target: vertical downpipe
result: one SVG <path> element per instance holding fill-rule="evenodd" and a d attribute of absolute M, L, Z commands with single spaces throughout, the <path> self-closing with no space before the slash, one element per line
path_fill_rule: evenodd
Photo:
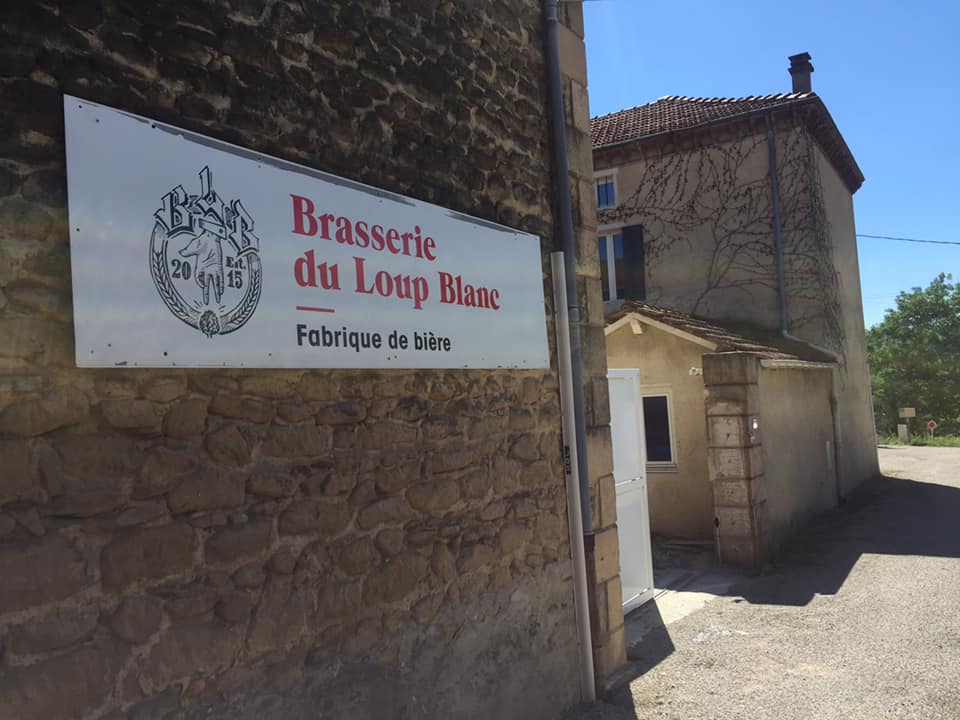
<path fill-rule="evenodd" d="M 567 309 L 569 317 L 570 351 L 576 443 L 582 451 L 579 455 L 578 462 L 583 530 L 585 534 L 593 535 L 587 452 L 580 319 L 576 281 L 576 259 L 569 182 L 569 169 L 559 54 L 557 0 L 543 0 L 543 9 L 546 31 L 550 125 L 552 154 L 554 162 L 556 203 L 560 238 L 560 249 L 564 254 Z"/>
<path fill-rule="evenodd" d="M 581 700 L 594 703 L 596 695 L 585 551 L 585 536 L 593 533 L 587 450 L 580 321 L 576 279 L 576 255 L 569 181 L 569 167 L 558 36 L 559 24 L 557 0 L 541 0 L 544 25 L 550 131 L 560 252 L 551 254 L 557 333 L 558 368 L 560 375 L 565 472 L 574 592 L 578 639 Z"/>

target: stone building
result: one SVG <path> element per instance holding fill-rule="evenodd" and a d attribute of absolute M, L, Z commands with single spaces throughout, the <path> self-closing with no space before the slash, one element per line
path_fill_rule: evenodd
<path fill-rule="evenodd" d="M 678 448 L 664 450 L 656 463 L 648 465 L 652 509 L 671 516 L 651 519 L 653 526 L 679 536 L 711 539 L 716 530 L 731 543 L 726 557 L 749 563 L 761 561 L 788 529 L 826 505 L 821 489 L 795 485 L 821 482 L 813 475 L 822 471 L 834 487 L 833 502 L 879 472 L 872 412 L 852 197 L 865 178 L 822 99 L 811 90 L 811 57 L 805 53 L 791 57 L 792 93 L 736 98 L 669 97 L 591 120 L 597 190 L 602 293 L 609 311 L 608 360 L 612 367 L 640 367 L 642 384 L 654 384 L 661 407 L 656 422 L 666 438 L 668 420 L 676 427 Z M 633 333 L 618 308 L 625 301 L 642 301 L 637 322 L 673 317 L 680 326 L 714 325 L 713 330 L 792 355 L 833 364 L 831 383 L 814 382 L 823 407 L 803 409 L 805 380 L 797 379 L 780 388 L 782 400 L 766 403 L 765 422 L 758 407 L 756 369 L 749 372 L 736 402 L 723 401 L 725 420 L 704 419 L 703 392 L 710 398 L 708 363 L 696 360 L 714 343 L 689 332 L 685 342 L 669 332 Z M 816 471 L 794 478 L 793 453 L 760 452 L 772 418 L 803 438 L 795 446 L 817 446 Z M 658 360 L 645 363 L 654 344 Z M 759 416 L 759 433 L 747 427 Z M 812 441 L 824 433 L 830 444 Z M 807 420 L 826 417 L 814 426 Z"/>
<path fill-rule="evenodd" d="M 142 3 L 102 0 L 63 3 L 13 0 L 0 17 L 0 702 L 0 715 L 23 720 L 153 718 L 548 718 L 578 700 L 576 632 L 566 511 L 549 253 L 556 248 L 543 31 L 538 4 L 527 0 L 486 0 L 482 2 L 219 0 Z M 66 93 L 540 236 L 551 368 L 544 370 L 424 370 L 80 369 L 75 366 L 63 114 Z M 624 659 L 603 341 L 603 309 L 596 269 L 584 262 L 579 275 L 594 532 L 587 546 L 595 672 L 601 680 Z M 577 3 L 563 3 L 560 31 L 574 217 L 579 248 L 593 249 L 595 225 L 582 17 Z"/>

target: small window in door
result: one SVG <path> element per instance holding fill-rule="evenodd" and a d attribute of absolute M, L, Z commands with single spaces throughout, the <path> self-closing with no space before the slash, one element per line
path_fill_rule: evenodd
<path fill-rule="evenodd" d="M 670 421 L 668 395 L 651 395 L 643 397 L 644 426 L 647 456 L 647 462 L 651 464 L 671 464 L 675 463 L 673 448 L 671 426 Z"/>

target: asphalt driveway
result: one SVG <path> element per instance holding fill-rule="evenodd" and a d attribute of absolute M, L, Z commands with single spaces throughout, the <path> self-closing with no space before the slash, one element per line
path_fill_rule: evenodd
<path fill-rule="evenodd" d="M 774 565 L 757 577 L 744 579 L 691 614 L 653 629 L 630 652 L 632 681 L 621 686 L 604 704 L 575 711 L 566 720 L 604 720 L 642 718 L 669 720 L 771 719 L 776 720 L 960 720 L 960 448 L 880 448 L 881 468 L 886 476 L 862 489 L 835 512 L 813 523 L 786 547 Z M 647 621 L 659 612 L 648 604 Z"/>

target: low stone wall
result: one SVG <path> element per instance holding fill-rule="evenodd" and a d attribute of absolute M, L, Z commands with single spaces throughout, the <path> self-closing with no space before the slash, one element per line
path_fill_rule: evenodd
<path fill-rule="evenodd" d="M 714 353 L 703 355 L 709 472 L 714 491 L 714 507 L 720 558 L 723 562 L 748 566 L 762 565 L 783 541 L 817 513 L 836 505 L 837 481 L 831 402 L 832 366 L 800 362 L 791 367 L 763 367 L 761 357 L 747 353 Z"/>

